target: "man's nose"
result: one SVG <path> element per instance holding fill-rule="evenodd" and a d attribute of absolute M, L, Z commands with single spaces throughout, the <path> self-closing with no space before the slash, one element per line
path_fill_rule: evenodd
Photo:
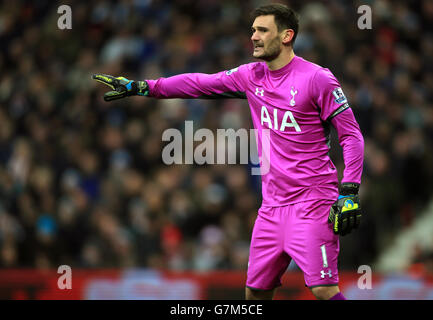
<path fill-rule="evenodd" d="M 253 32 L 252 37 L 251 35 L 251 40 L 254 41 L 259 40 L 259 38 L 257 34 L 257 32 Z"/>

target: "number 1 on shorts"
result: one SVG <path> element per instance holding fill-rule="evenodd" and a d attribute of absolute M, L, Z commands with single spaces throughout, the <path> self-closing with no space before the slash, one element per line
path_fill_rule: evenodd
<path fill-rule="evenodd" d="M 326 249 L 325 245 L 320 246 L 322 254 L 323 268 L 327 268 L 328 266 L 327 258 Z"/>

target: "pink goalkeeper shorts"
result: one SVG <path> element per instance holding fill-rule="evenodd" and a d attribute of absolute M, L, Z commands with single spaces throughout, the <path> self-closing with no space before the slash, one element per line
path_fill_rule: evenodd
<path fill-rule="evenodd" d="M 329 210 L 333 202 L 328 200 L 313 200 L 280 207 L 261 207 L 258 212 L 253 231 L 250 249 L 246 286 L 252 289 L 263 290 L 269 290 L 281 286 L 281 278 L 292 259 L 303 272 L 306 285 L 310 287 L 334 285 L 338 284 L 338 268 L 337 263 L 339 251 L 339 236 L 333 234 L 332 228 L 328 221 Z"/>

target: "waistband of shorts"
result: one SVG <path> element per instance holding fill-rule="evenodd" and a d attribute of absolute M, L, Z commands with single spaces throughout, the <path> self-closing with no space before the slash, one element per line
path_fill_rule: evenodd
<path fill-rule="evenodd" d="M 264 204 L 263 201 L 260 207 L 261 208 L 276 208 L 280 207 L 291 206 L 300 203 L 313 201 L 317 201 L 330 202 L 332 203 L 336 201 L 338 199 L 334 198 L 313 198 L 311 199 L 303 199 L 292 201 L 274 204 Z"/>

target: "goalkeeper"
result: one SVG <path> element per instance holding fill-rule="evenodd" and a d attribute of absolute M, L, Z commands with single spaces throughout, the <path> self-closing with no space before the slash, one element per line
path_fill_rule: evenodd
<path fill-rule="evenodd" d="M 345 299 L 338 286 L 338 272 L 339 236 L 344 236 L 360 225 L 361 209 L 358 194 L 361 180 L 364 150 L 364 142 L 359 126 L 337 79 L 329 70 L 303 59 L 294 53 L 293 46 L 298 30 L 298 19 L 296 14 L 284 4 L 270 4 L 254 10 L 251 39 L 254 47 L 253 56 L 263 61 L 245 64 L 228 71 L 211 74 L 189 73 L 155 80 L 133 81 L 125 78 L 98 74 L 92 77 L 112 88 L 103 97 L 107 101 L 138 95 L 162 99 L 169 98 L 239 98 L 248 99 L 254 127 L 257 131 L 258 159 L 267 160 L 269 167 L 266 173 L 262 171 L 262 203 L 255 222 L 251 240 L 246 286 L 246 299 L 272 299 L 276 288 L 281 285 L 281 278 L 292 258 L 303 272 L 306 285 L 318 299 Z M 329 131 L 331 125 L 335 127 L 343 153 L 345 167 L 341 184 L 339 186 L 337 170 L 329 156 Z M 268 139 L 268 148 L 263 148 L 263 139 Z"/>

